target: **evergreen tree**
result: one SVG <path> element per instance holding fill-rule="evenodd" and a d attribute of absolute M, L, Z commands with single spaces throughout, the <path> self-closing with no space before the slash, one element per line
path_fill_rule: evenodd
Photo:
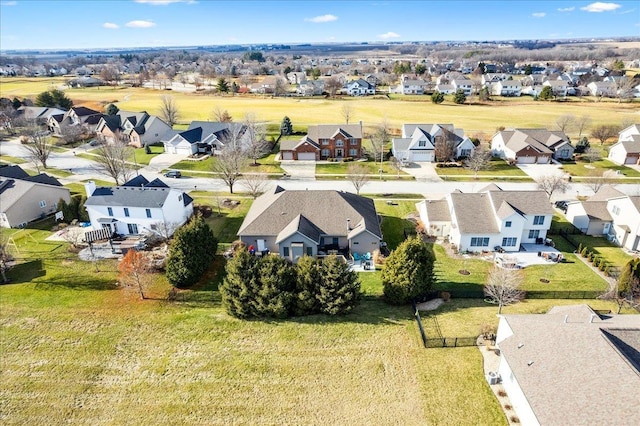
<path fill-rule="evenodd" d="M 630 300 L 640 296 L 640 259 L 636 258 L 629 261 L 623 268 L 618 280 L 618 291 L 620 296 Z"/>
<path fill-rule="evenodd" d="M 174 239 L 169 251 L 167 262 L 166 275 L 168 280 L 173 286 L 181 288 L 190 286 L 198 282 L 198 281 L 211 264 L 216 252 L 218 242 L 210 228 L 205 222 L 202 216 L 198 215 L 188 223 L 177 230 L 174 235 Z"/>
<path fill-rule="evenodd" d="M 433 271 L 434 257 L 425 244 L 417 237 L 412 237 L 401 243 L 386 260 L 382 274 L 383 292 L 388 302 L 394 304 L 403 304 L 430 291 L 434 283 Z"/>
<path fill-rule="evenodd" d="M 226 275 L 220 288 L 222 303 L 228 313 L 234 317 L 245 318 L 255 316 L 252 303 L 257 287 L 255 270 L 257 262 L 257 258 L 244 249 L 239 249 L 235 253 L 232 259 L 227 262 L 226 269 Z"/>
<path fill-rule="evenodd" d="M 16 97 L 14 97 L 12 101 L 12 105 L 15 110 L 16 108 L 16 110 L 22 106 L 22 102 Z"/>
<path fill-rule="evenodd" d="M 115 115 L 119 112 L 119 108 L 114 104 L 112 103 L 107 106 L 105 111 L 107 115 Z"/>
<path fill-rule="evenodd" d="M 267 256 L 262 258 L 258 261 L 257 270 L 258 288 L 252 303 L 257 315 L 278 318 L 284 318 L 288 317 L 291 311 L 294 300 L 294 292 L 296 284 L 295 270 L 287 260 L 278 256 Z"/>
<path fill-rule="evenodd" d="M 229 92 L 230 89 L 228 81 L 224 78 L 219 78 L 217 84 L 217 88 L 218 92 L 222 93 L 226 93 Z"/>
<path fill-rule="evenodd" d="M 281 135 L 290 135 L 293 133 L 293 129 L 291 121 L 289 117 L 285 116 L 282 121 L 281 124 L 280 131 Z"/>
<path fill-rule="evenodd" d="M 320 305 L 317 298 L 322 284 L 323 277 L 322 265 L 315 259 L 308 256 L 304 256 L 297 261 L 296 268 L 296 274 L 297 278 L 296 285 L 296 290 L 294 311 L 296 315 L 305 315 L 320 313 Z"/>
<path fill-rule="evenodd" d="M 431 101 L 436 104 L 441 104 L 444 100 L 444 94 L 438 91 L 435 91 L 431 96 Z"/>
<path fill-rule="evenodd" d="M 360 296 L 360 283 L 357 274 L 349 269 L 349 265 L 339 259 L 334 254 L 324 259 L 322 265 L 322 283 L 317 296 L 321 311 L 326 314 L 333 315 L 344 314 L 350 312 L 358 304 Z"/>
<path fill-rule="evenodd" d="M 462 90 L 458 90 L 454 95 L 453 101 L 457 104 L 462 104 L 466 101 L 466 97 L 463 91 Z"/>
<path fill-rule="evenodd" d="M 538 99 L 543 100 L 549 100 L 554 99 L 554 95 L 553 90 L 550 86 L 544 86 L 539 95 L 538 94 Z"/>
<path fill-rule="evenodd" d="M 48 91 L 40 93 L 36 98 L 35 102 L 36 106 L 47 107 L 57 107 L 63 109 L 69 109 L 73 106 L 73 102 L 64 94 L 64 92 L 57 89 L 53 89 Z"/>

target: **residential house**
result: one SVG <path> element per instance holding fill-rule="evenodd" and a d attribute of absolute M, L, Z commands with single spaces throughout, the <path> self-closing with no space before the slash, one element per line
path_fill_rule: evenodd
<path fill-rule="evenodd" d="M 400 81 L 398 85 L 389 87 L 389 93 L 394 93 L 407 95 L 411 94 L 415 94 L 420 95 L 424 94 L 428 87 L 429 87 L 429 83 L 421 79 L 417 78 L 408 78 L 410 77 L 402 74 Z"/>
<path fill-rule="evenodd" d="M 475 147 L 469 138 L 464 135 L 464 130 L 460 128 L 456 129 L 453 124 L 404 124 L 402 128 L 402 137 L 392 139 L 392 153 L 396 159 L 405 162 L 433 162 L 437 160 L 443 161 L 447 161 L 453 158 L 442 159 L 438 159 L 437 155 L 445 154 L 450 151 L 452 158 L 468 157 L 473 154 Z M 451 149 L 442 149 L 440 154 L 436 153 L 441 145 L 451 143 Z"/>
<path fill-rule="evenodd" d="M 266 76 L 261 82 L 250 84 L 250 92 L 253 93 L 265 94 L 274 93 L 277 85 L 278 76 Z"/>
<path fill-rule="evenodd" d="M 120 186 L 108 187 L 96 187 L 95 182 L 91 181 L 85 184 L 87 198 L 85 205 L 93 230 L 107 228 L 110 232 L 114 232 L 122 235 L 156 233 L 165 233 L 170 236 L 176 229 L 187 221 L 193 215 L 193 199 L 187 194 L 179 190 L 171 188 L 158 179 L 150 182 L 141 175 Z"/>
<path fill-rule="evenodd" d="M 165 152 L 169 153 L 191 155 L 198 153 L 210 153 L 219 154 L 227 145 L 235 143 L 240 143 L 242 147 L 247 145 L 249 136 L 246 132 L 246 126 L 236 123 L 220 122 L 192 121 L 187 130 L 173 135 L 169 134 L 167 140 L 163 141 Z"/>
<path fill-rule="evenodd" d="M 619 138 L 618 142 L 611 146 L 608 155 L 608 159 L 617 164 L 623 165 L 626 164 L 640 164 L 640 124 L 634 124 L 622 130 L 619 134 Z"/>
<path fill-rule="evenodd" d="M 459 91 L 463 92 L 465 96 L 470 96 L 473 91 L 473 82 L 469 79 L 465 79 L 457 78 L 450 81 L 454 89 L 454 93 Z"/>
<path fill-rule="evenodd" d="M 68 203 L 70 202 L 70 191 L 54 178 L 45 174 L 30 176 L 18 166 L 5 166 L 0 168 L 0 227 L 9 228 L 24 227 L 28 223 L 45 217 L 56 212 L 58 203 L 61 199 Z"/>
<path fill-rule="evenodd" d="M 295 263 L 304 255 L 315 257 L 338 252 L 348 258 L 350 254 L 364 255 L 378 250 L 382 236 L 376 208 L 372 200 L 352 193 L 329 190 L 286 190 L 278 186 L 274 190 L 266 193 L 256 199 L 251 206 L 237 234 L 240 240 L 248 246 L 254 245 L 258 253 L 274 253 Z"/>
<path fill-rule="evenodd" d="M 617 93 L 617 84 L 612 81 L 596 81 L 588 83 L 587 86 L 592 96 L 607 97 L 615 97 Z"/>
<path fill-rule="evenodd" d="M 22 106 L 17 109 L 19 115 L 26 120 L 31 121 L 35 121 L 39 123 L 47 123 L 49 119 L 53 116 L 60 115 L 64 115 L 66 111 L 58 108 L 52 107 L 23 106 Z"/>
<path fill-rule="evenodd" d="M 306 74 L 307 73 L 301 72 L 291 72 L 287 74 L 287 79 L 289 83 L 290 84 L 295 85 L 300 84 L 306 81 L 307 81 Z"/>
<path fill-rule="evenodd" d="M 50 131 L 56 136 L 63 136 L 63 128 L 67 126 L 82 126 L 91 132 L 95 131 L 101 119 L 105 115 L 97 111 L 86 107 L 80 106 L 78 107 L 73 107 L 64 113 L 62 117 L 55 115 L 51 116 L 47 122 L 47 125 Z"/>
<path fill-rule="evenodd" d="M 167 133 L 172 131 L 172 128 L 159 117 L 150 115 L 146 111 L 138 112 L 130 112 L 120 110 L 117 114 L 109 116 L 103 116 L 98 124 L 96 128 L 96 133 L 106 141 L 112 143 L 116 140 L 120 140 L 124 139 L 128 143 L 136 147 L 141 147 L 160 143 L 162 139 L 166 137 Z"/>
<path fill-rule="evenodd" d="M 296 93 L 304 96 L 308 96 L 321 95 L 324 90 L 324 85 L 325 81 L 321 79 L 317 80 L 307 80 L 298 84 L 296 89 Z"/>
<path fill-rule="evenodd" d="M 555 306 L 545 314 L 518 314 L 500 315 L 496 343 L 500 356 L 498 376 L 521 425 L 547 425 L 551 426 L 589 424 L 636 425 L 640 413 L 640 387 L 640 315 L 598 315 L 588 305 Z"/>
<path fill-rule="evenodd" d="M 555 97 L 566 97 L 568 94 L 569 87 L 568 83 L 562 80 L 547 80 L 542 83 L 543 86 L 550 86 Z"/>
<path fill-rule="evenodd" d="M 558 131 L 549 131 L 545 129 L 510 129 L 508 130 L 500 131 L 493 136 L 491 145 L 491 149 L 494 156 L 498 156 L 506 160 L 513 161 L 519 164 L 548 164 L 552 158 L 559 160 L 573 158 L 574 148 L 571 144 L 569 139 L 564 132 Z"/>
<path fill-rule="evenodd" d="M 491 94 L 497 96 L 514 97 L 512 96 L 520 97 L 522 89 L 520 81 L 516 80 L 502 80 L 491 84 Z"/>
<path fill-rule="evenodd" d="M 489 251 L 499 247 L 508 252 L 520 250 L 521 245 L 525 247 L 530 244 L 538 244 L 545 239 L 553 218 L 553 210 L 544 191 L 505 191 L 493 184 L 476 193 L 464 193 L 457 191 L 447 195 L 443 200 L 424 201 L 416 205 L 426 232 L 448 237 L 450 242 L 456 246 L 459 251 Z"/>
<path fill-rule="evenodd" d="M 441 83 L 436 85 L 435 89 L 436 91 L 446 95 L 453 94 L 456 92 L 455 88 L 452 84 L 442 83 Z"/>
<path fill-rule="evenodd" d="M 370 83 L 363 79 L 359 79 L 348 82 L 343 88 L 343 92 L 351 96 L 359 96 L 374 95 L 376 86 Z"/>
<path fill-rule="evenodd" d="M 492 83 L 496 83 L 500 81 L 506 80 L 513 77 L 505 73 L 486 73 L 482 75 L 481 80 L 482 85 L 487 86 L 491 85 Z"/>
<path fill-rule="evenodd" d="M 362 156 L 362 124 L 341 125 L 337 124 L 331 125 L 323 125 L 309 126 L 307 135 L 299 140 L 284 140 L 280 142 L 280 158 L 283 160 L 324 160 L 330 158 L 342 158 L 346 157 L 359 158 Z"/>

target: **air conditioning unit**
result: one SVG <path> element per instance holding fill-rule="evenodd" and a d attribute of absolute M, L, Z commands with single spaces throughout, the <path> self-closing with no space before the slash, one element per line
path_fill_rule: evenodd
<path fill-rule="evenodd" d="M 486 376 L 487 382 L 491 385 L 495 385 L 499 383 L 499 374 L 495 372 L 490 372 L 486 374 Z"/>

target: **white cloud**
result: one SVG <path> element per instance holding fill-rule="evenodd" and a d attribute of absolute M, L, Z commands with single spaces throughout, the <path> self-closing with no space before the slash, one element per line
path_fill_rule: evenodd
<path fill-rule="evenodd" d="M 400 35 L 394 32 L 390 32 L 392 31 L 386 33 L 378 35 L 379 38 L 384 40 L 389 39 L 396 38 L 400 37 Z"/>
<path fill-rule="evenodd" d="M 618 14 L 621 15 L 632 13 L 636 11 L 636 9 L 630 9 L 628 10 L 619 12 Z"/>
<path fill-rule="evenodd" d="M 156 26 L 155 22 L 144 20 L 135 20 L 128 22 L 125 24 L 127 27 L 136 28 L 150 28 Z"/>
<path fill-rule="evenodd" d="M 565 8 L 558 8 L 557 10 L 560 12 L 570 12 L 575 10 L 575 7 L 567 7 Z"/>
<path fill-rule="evenodd" d="M 338 17 L 334 15 L 330 14 L 324 14 L 326 15 L 322 15 L 310 18 L 305 18 L 304 20 L 308 22 L 319 23 L 323 23 L 332 22 L 338 20 Z"/>
<path fill-rule="evenodd" d="M 17 1 L 2 1 L 0 4 L 2 6 L 13 6 L 17 5 Z"/>
<path fill-rule="evenodd" d="M 580 9 L 584 11 L 598 13 L 608 11 L 612 11 L 618 9 L 622 5 L 614 3 L 594 2 Z"/>
<path fill-rule="evenodd" d="M 102 27 L 108 29 L 118 29 L 119 27 L 120 26 L 114 23 L 108 22 L 106 22 L 102 24 Z"/>
<path fill-rule="evenodd" d="M 194 4 L 198 2 L 194 0 L 134 0 L 136 3 L 147 4 L 155 6 L 163 6 L 168 5 L 174 3 L 181 3 Z"/>
<path fill-rule="evenodd" d="M 538 18 L 542 18 L 546 16 L 546 13 L 544 12 L 535 12 L 537 13 L 532 13 L 532 17 Z"/>

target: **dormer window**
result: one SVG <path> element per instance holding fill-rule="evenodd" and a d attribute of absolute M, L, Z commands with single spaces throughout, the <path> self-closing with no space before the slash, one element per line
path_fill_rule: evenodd
<path fill-rule="evenodd" d="M 418 146 L 421 147 L 426 147 L 426 142 L 425 140 L 421 140 L 418 142 Z"/>

